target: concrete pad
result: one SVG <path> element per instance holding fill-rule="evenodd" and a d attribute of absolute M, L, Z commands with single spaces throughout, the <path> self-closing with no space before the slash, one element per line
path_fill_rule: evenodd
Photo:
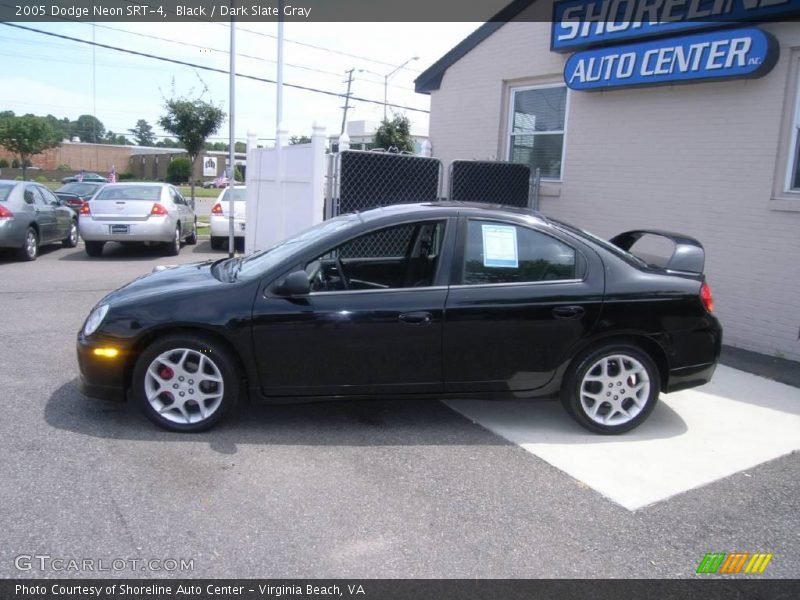
<path fill-rule="evenodd" d="M 635 510 L 800 449 L 800 389 L 769 380 L 724 366 L 718 366 L 713 382 L 703 387 L 661 396 L 659 403 L 647 421 L 638 428 L 620 436 L 599 436 L 585 431 L 568 416 L 557 401 L 451 401 L 446 404 L 472 421 L 513 442 L 629 510 Z"/>

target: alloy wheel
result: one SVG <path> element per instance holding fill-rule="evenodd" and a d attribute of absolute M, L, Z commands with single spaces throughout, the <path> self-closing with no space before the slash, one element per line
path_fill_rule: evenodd
<path fill-rule="evenodd" d="M 224 394 L 224 380 L 219 368 L 212 358 L 202 352 L 187 348 L 175 348 L 162 353 L 151 362 L 145 374 L 144 390 L 147 400 L 153 409 L 168 421 L 180 424 L 192 424 L 204 421 L 213 415 L 220 408 Z"/>
<path fill-rule="evenodd" d="M 38 251 L 38 242 L 37 237 L 35 232 L 32 229 L 27 232 L 26 236 L 25 245 L 25 251 L 28 258 L 32 260 L 36 258 Z"/>
<path fill-rule="evenodd" d="M 589 419 L 601 425 L 621 425 L 629 422 L 642 412 L 648 401 L 651 389 L 650 378 L 644 365 L 637 359 L 626 354 L 613 354 L 599 359 L 586 371 L 579 388 L 581 408 Z"/>

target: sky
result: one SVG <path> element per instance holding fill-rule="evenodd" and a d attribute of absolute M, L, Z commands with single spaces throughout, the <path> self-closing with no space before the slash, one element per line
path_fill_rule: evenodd
<path fill-rule="evenodd" d="M 0 25 L 0 68 L 3 84 L 0 88 L 0 110 L 75 118 L 82 114 L 95 114 L 108 129 L 123 135 L 140 119 L 148 120 L 158 134 L 165 134 L 157 125 L 165 99 L 173 96 L 202 97 L 229 112 L 229 76 L 111 50 Z M 355 68 L 351 94 L 375 100 L 376 104 L 354 101 L 347 121 L 365 120 L 380 121 L 383 115 L 384 76 L 410 58 L 418 56 L 389 79 L 388 102 L 428 111 L 429 96 L 414 93 L 412 80 L 481 24 L 469 23 L 286 23 L 284 27 L 284 82 L 344 93 L 348 69 Z M 220 23 L 127 23 L 32 23 L 23 25 L 72 37 L 227 70 L 229 65 L 229 25 Z M 255 132 L 263 144 L 275 137 L 276 85 L 237 77 L 235 112 L 235 137 L 244 142 L 248 131 Z M 344 99 L 285 87 L 283 97 L 283 122 L 290 135 L 310 135 L 314 121 L 325 127 L 327 135 L 340 133 Z M 276 80 L 276 23 L 240 23 L 236 35 L 236 72 Z M 427 113 L 400 110 L 411 119 L 413 132 L 427 132 Z M 228 122 L 210 141 L 228 141 Z"/>

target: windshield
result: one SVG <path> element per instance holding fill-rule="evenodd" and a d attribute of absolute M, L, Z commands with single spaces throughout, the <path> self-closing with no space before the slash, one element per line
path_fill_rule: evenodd
<path fill-rule="evenodd" d="M 14 187 L 14 185 L 8 184 L 0 184 L 0 201 L 6 201 Z"/>
<path fill-rule="evenodd" d="M 234 188 L 233 197 L 234 201 L 246 201 L 246 188 L 241 188 L 237 187 Z M 230 197 L 230 188 L 227 188 L 223 194 L 220 202 L 225 202 L 229 201 Z"/>
<path fill-rule="evenodd" d="M 120 186 L 106 187 L 97 195 L 96 200 L 132 200 L 159 201 L 161 194 L 161 186 L 140 186 L 131 185 L 129 186 Z"/>
<path fill-rule="evenodd" d="M 268 270 L 304 247 L 312 244 L 335 232 L 351 227 L 361 221 L 361 216 L 353 213 L 337 217 L 321 223 L 279 243 L 267 249 L 256 252 L 242 259 L 238 259 L 238 263 L 234 268 L 235 278 L 244 279 L 260 276 Z"/>
<path fill-rule="evenodd" d="M 99 186 L 98 184 L 84 183 L 70 183 L 63 186 L 57 191 L 60 192 L 70 193 L 83 196 L 93 194 L 97 190 Z"/>
<path fill-rule="evenodd" d="M 548 217 L 548 220 L 563 229 L 576 235 L 584 237 L 590 240 L 623 259 L 643 267 L 648 267 L 647 263 L 639 258 L 625 251 L 606 240 L 586 231 L 565 223 Z"/>

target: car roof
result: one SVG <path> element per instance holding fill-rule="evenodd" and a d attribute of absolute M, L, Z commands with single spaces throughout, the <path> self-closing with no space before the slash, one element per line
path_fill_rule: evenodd
<path fill-rule="evenodd" d="M 163 182 L 119 182 L 117 183 L 109 183 L 105 184 L 105 187 L 134 186 L 150 187 L 170 185 Z M 87 183 L 92 183 L 91 181 Z"/>
<path fill-rule="evenodd" d="M 537 220 L 542 223 L 548 223 L 547 218 L 539 212 L 529 208 L 515 207 L 492 203 L 445 201 L 388 205 L 359 212 L 359 216 L 365 221 L 377 220 L 397 215 L 414 215 L 425 216 L 442 215 L 440 216 L 463 214 L 472 216 L 505 218 L 510 216 Z"/>

